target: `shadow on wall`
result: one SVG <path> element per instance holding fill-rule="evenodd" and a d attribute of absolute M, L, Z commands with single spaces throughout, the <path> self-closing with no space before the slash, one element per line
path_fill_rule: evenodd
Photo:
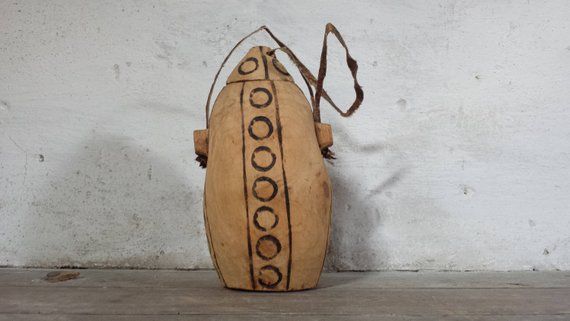
<path fill-rule="evenodd" d="M 211 268 L 202 218 L 202 187 L 196 188 L 185 179 L 186 175 L 176 170 L 171 164 L 151 150 L 124 136 L 99 136 L 84 143 L 73 157 L 61 161 L 62 167 L 47 178 L 48 184 L 39 190 L 44 194 L 34 196 L 21 225 L 22 238 L 18 247 L 18 255 L 26 267 L 108 267 L 161 268 Z M 400 180 L 404 170 L 398 170 L 367 192 L 358 179 L 339 168 L 328 166 L 333 188 L 333 211 L 331 235 L 325 270 L 367 270 L 376 268 L 390 261 L 381 236 L 382 218 L 385 214 L 381 200 L 370 195 L 384 192 Z M 378 149 L 359 152 L 378 154 Z M 51 161 L 48 153 L 45 162 Z"/>
<path fill-rule="evenodd" d="M 83 145 L 81 150 L 72 158 L 61 161 L 66 165 L 48 179 L 49 185 L 41 189 L 46 195 L 35 196 L 22 226 L 24 237 L 19 247 L 26 266 L 69 266 L 110 267 L 164 268 L 202 268 L 210 266 L 209 260 L 197 261 L 208 257 L 201 212 L 195 214 L 193 209 L 201 207 L 201 192 L 190 188 L 185 176 L 146 147 L 134 144 L 127 136 L 109 136 L 90 140 Z"/>
<path fill-rule="evenodd" d="M 361 183 L 362 180 L 346 174 L 342 169 L 328 166 L 329 175 L 333 186 L 333 198 L 332 225 L 328 252 L 325 264 L 325 271 L 362 271 L 378 269 L 378 266 L 386 266 L 390 260 L 389 253 L 382 239 L 382 219 L 385 215 L 385 210 L 381 200 L 372 197 L 387 191 L 401 180 L 406 171 L 406 167 L 394 171 L 385 179 L 368 191 Z M 361 145 L 351 139 L 349 135 L 343 135 L 343 130 L 337 130 L 343 139 L 348 141 L 348 146 L 355 146 L 357 150 L 344 154 L 348 157 L 355 157 L 357 151 L 361 154 L 377 154 L 382 152 L 385 146 L 381 143 Z M 394 166 L 385 166 L 387 170 Z M 354 168 L 352 173 L 357 172 Z M 365 177 L 364 181 L 370 179 Z M 351 162 L 344 162 L 345 165 Z"/>

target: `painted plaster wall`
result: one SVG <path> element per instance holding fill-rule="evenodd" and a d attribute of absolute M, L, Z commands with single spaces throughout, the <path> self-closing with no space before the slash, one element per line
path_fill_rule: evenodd
<path fill-rule="evenodd" d="M 316 72 L 325 22 L 334 22 L 344 35 L 360 67 L 359 76 L 366 95 L 363 108 L 350 119 L 343 119 L 323 105 L 323 120 L 334 125 L 336 161 L 328 165 L 334 186 L 334 222 L 327 268 L 345 270 L 390 269 L 509 270 L 570 269 L 570 4 L 565 1 L 180 1 L 1 1 L 0 6 L 0 266 L 65 266 L 167 268 L 211 268 L 201 210 L 204 171 L 194 161 L 192 131 L 204 127 L 203 105 L 216 68 L 239 37 L 266 23 Z M 338 102 L 345 105 L 352 101 L 351 83 L 339 44 L 331 40 L 327 87 Z M 272 43 L 262 34 L 246 44 L 229 63 L 222 80 L 251 45 Z M 280 57 L 292 73 L 295 69 L 284 56 Z"/>

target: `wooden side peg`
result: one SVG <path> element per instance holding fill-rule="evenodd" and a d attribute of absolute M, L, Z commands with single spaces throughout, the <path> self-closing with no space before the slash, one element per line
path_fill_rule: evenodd
<path fill-rule="evenodd" d="M 203 130 L 197 130 L 193 131 L 195 152 L 197 156 L 196 160 L 200 163 L 200 166 L 204 168 L 207 166 L 208 152 L 208 128 Z"/>
<path fill-rule="evenodd" d="M 333 144 L 333 138 L 331 125 L 328 124 L 315 122 L 315 129 L 320 150 L 331 147 Z"/>

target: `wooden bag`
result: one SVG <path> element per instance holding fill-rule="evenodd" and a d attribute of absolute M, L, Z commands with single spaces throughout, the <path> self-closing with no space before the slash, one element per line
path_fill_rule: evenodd
<path fill-rule="evenodd" d="M 363 98 L 363 92 L 356 79 L 357 63 L 349 54 L 343 39 L 331 23 L 326 27 L 318 79 L 314 77 L 295 55 L 264 26 L 239 41 L 224 60 L 214 79 L 206 106 L 207 129 L 194 131 L 195 150 L 201 165 L 207 167 L 204 196 L 204 216 L 209 247 L 213 263 L 224 286 L 234 289 L 261 291 L 287 291 L 309 289 L 317 285 L 323 265 L 327 247 L 331 218 L 331 185 L 322 157 L 331 158 L 332 133 L 330 125 L 320 123 L 319 103 L 322 96 L 343 116 L 350 116 L 359 106 Z M 356 99 L 345 113 L 333 103 L 323 87 L 326 70 L 327 36 L 332 31 L 346 50 L 347 62 L 353 76 Z M 211 116 L 209 110 L 211 96 L 221 69 L 235 49 L 247 38 L 261 30 L 267 31 L 279 46 L 276 50 L 261 46 L 251 48 L 230 75 L 214 104 Z M 311 106 L 288 72 L 275 56 L 277 49 L 286 53 L 299 69 L 311 96 Z"/>

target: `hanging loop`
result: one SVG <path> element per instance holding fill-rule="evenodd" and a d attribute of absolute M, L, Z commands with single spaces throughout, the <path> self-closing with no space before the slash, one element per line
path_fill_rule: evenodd
<path fill-rule="evenodd" d="M 348 50 L 348 48 L 342 36 L 333 24 L 328 23 L 325 30 L 321 55 L 320 65 L 316 87 L 315 98 L 315 103 L 313 107 L 314 120 L 320 123 L 320 100 L 322 96 L 326 101 L 330 103 L 333 108 L 343 117 L 350 117 L 360 106 L 364 97 L 363 91 L 357 80 L 357 75 L 358 65 L 355 59 L 353 59 Z M 354 88 L 356 97 L 349 109 L 345 112 L 340 109 L 332 100 L 326 92 L 323 87 L 324 80 L 326 75 L 327 67 L 327 52 L 328 48 L 327 43 L 328 36 L 331 32 L 333 33 L 345 50 L 347 64 L 351 72 L 354 83 Z"/>
<path fill-rule="evenodd" d="M 232 48 L 221 64 L 215 76 L 209 92 L 205 108 L 206 118 L 206 128 L 209 128 L 209 117 L 212 94 L 221 71 L 233 53 L 244 41 L 258 32 L 264 30 L 276 42 L 279 47 L 270 51 L 273 52 L 278 49 L 284 52 L 292 61 L 298 69 L 303 79 L 306 84 L 310 95 L 313 112 L 313 118 L 315 122 L 320 122 L 320 99 L 323 98 L 343 117 L 349 117 L 358 109 L 363 100 L 363 91 L 356 78 L 358 66 L 356 61 L 350 55 L 348 49 L 344 40 L 334 25 L 328 22 L 325 30 L 318 78 L 315 77 L 310 71 L 287 46 L 272 33 L 266 26 L 262 26 L 244 37 Z M 332 100 L 326 91 L 323 87 L 324 79 L 326 75 L 327 65 L 327 42 L 328 34 L 332 32 L 345 49 L 347 63 L 354 81 L 354 86 L 356 97 L 350 108 L 345 112 L 340 109 Z M 316 92 L 313 95 L 313 86 Z"/>

